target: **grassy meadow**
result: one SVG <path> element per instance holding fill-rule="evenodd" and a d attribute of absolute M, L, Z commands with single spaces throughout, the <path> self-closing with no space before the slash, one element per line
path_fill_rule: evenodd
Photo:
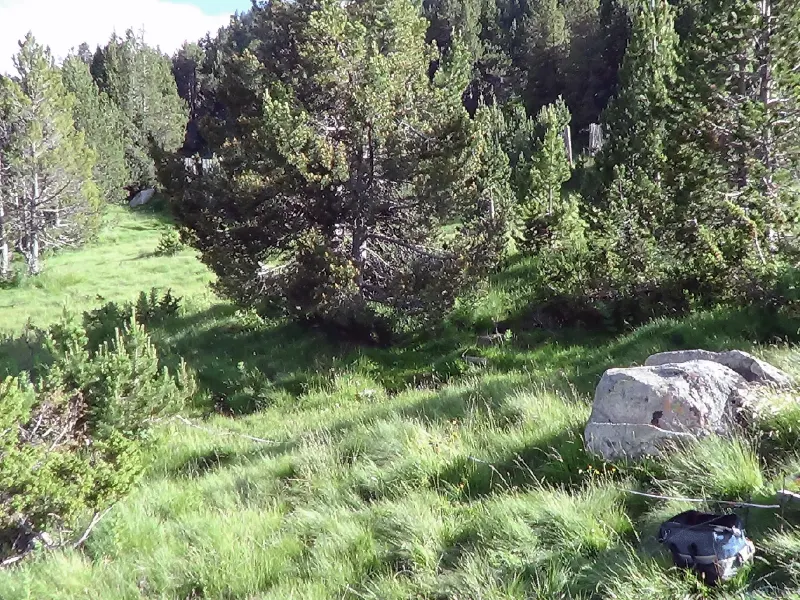
<path fill-rule="evenodd" d="M 789 315 L 768 316 L 755 311 L 709 311 L 681 320 L 661 320 L 614 338 L 574 333 L 515 332 L 512 340 L 493 348 L 476 348 L 474 331 L 452 325 L 434 336 L 414 337 L 391 349 L 354 347 L 286 324 L 267 322 L 217 299 L 208 288 L 211 276 L 189 249 L 169 258 L 153 254 L 167 222 L 155 213 L 113 209 L 101 237 L 89 247 L 48 258 L 44 276 L 0 291 L 0 330 L 11 335 L 29 322 L 40 327 L 56 321 L 64 309 L 81 312 L 109 301 L 134 300 L 140 291 L 171 289 L 182 300 L 180 313 L 151 331 L 167 366 L 184 358 L 199 379 L 201 391 L 191 412 L 162 424 L 150 449 L 149 471 L 137 489 L 98 524 L 82 549 L 46 552 L 0 572 L 0 600 L 232 599 L 261 600 L 435 600 L 785 598 L 800 590 L 800 512 L 753 509 L 742 512 L 757 548 L 757 560 L 730 582 L 713 591 L 673 567 L 654 539 L 661 521 L 691 506 L 682 502 L 645 499 L 629 491 L 771 504 L 787 476 L 800 472 L 800 410 L 792 394 L 771 398 L 770 408 L 736 440 L 707 439 L 689 451 L 662 461 L 613 466 L 586 455 L 582 438 L 594 387 L 605 368 L 640 364 L 654 351 L 695 347 L 751 350 L 800 377 L 800 357 L 793 348 L 800 322 Z M 460 319 L 476 322 L 505 319 L 525 302 L 525 265 L 503 274 L 475 301 L 456 308 Z M 17 345 L 0 343 L 0 376 L 27 367 Z M 464 354 L 486 357 L 486 368 L 466 364 Z"/>

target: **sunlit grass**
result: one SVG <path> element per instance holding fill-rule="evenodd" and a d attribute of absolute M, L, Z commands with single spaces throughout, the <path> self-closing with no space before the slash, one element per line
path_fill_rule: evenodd
<path fill-rule="evenodd" d="M 688 508 L 718 508 L 712 500 L 726 498 L 766 502 L 789 473 L 800 471 L 797 436 L 800 419 L 792 394 L 774 396 L 774 407 L 736 439 L 708 439 L 665 462 L 610 466 L 584 452 L 582 434 L 597 379 L 608 367 L 641 364 L 652 352 L 690 347 L 751 349 L 796 374 L 797 354 L 785 345 L 767 346 L 769 324 L 746 312 L 714 311 L 680 320 L 661 320 L 620 336 L 515 331 L 513 340 L 494 348 L 476 348 L 474 327 L 453 328 L 388 350 L 353 347 L 289 325 L 265 322 L 214 297 L 206 287 L 212 277 L 189 249 L 170 259 L 151 257 L 165 223 L 154 214 L 136 215 L 119 208 L 109 213 L 115 224 L 91 247 L 49 258 L 44 278 L 0 291 L 0 330 L 19 330 L 28 318 L 43 326 L 58 318 L 64 305 L 81 311 L 111 300 L 133 300 L 141 290 L 170 288 L 184 300 L 180 314 L 151 333 L 170 363 L 184 356 L 203 388 L 189 423 L 172 419 L 158 426 L 144 482 L 99 523 L 82 550 L 43 552 L 13 568 L 0 571 L 1 600 L 155 599 L 462 600 L 734 598 L 746 591 L 760 598 L 777 598 L 800 586 L 798 511 L 767 511 L 745 515 L 762 561 L 720 590 L 706 590 L 692 577 L 674 570 L 655 539 L 659 522 Z M 499 318 L 524 305 L 525 288 L 506 279 L 470 308 L 459 307 L 461 319 L 475 323 Z M 646 499 L 629 494 L 630 489 L 708 499 L 708 505 Z M 468 350 L 488 358 L 486 369 L 467 366 L 460 357 Z M 13 346 L 0 350 L 0 363 L 14 365 Z"/>
<path fill-rule="evenodd" d="M 78 251 L 65 251 L 45 258 L 43 274 L 34 278 L 23 278 L 17 286 L 0 289 L 0 332 L 17 331 L 29 319 L 38 326 L 45 326 L 57 320 L 64 310 L 79 312 L 113 301 L 133 300 L 140 291 L 155 288 L 162 290 L 172 289 L 196 304 L 206 304 L 212 300 L 207 285 L 213 279 L 208 269 L 197 260 L 196 253 L 188 249 L 173 257 L 156 257 L 154 253 L 161 235 L 170 224 L 152 213 L 137 214 L 126 208 L 109 206 L 104 221 L 104 227 L 97 239 Z"/>

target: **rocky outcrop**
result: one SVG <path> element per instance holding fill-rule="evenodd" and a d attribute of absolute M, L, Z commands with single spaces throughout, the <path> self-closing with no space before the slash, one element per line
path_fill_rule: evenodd
<path fill-rule="evenodd" d="M 726 433 L 732 424 L 734 409 L 747 385 L 747 379 L 725 365 L 707 360 L 687 360 L 681 362 L 622 369 L 612 369 L 605 373 L 596 391 L 592 413 L 585 431 L 587 450 L 608 460 L 624 458 L 635 459 L 658 453 L 675 443 L 714 433 Z"/>
<path fill-rule="evenodd" d="M 689 350 L 661 353 L 649 357 L 645 363 L 646 366 L 657 366 L 669 364 L 677 364 L 699 360 L 714 362 L 726 366 L 743 377 L 749 382 L 754 383 L 767 384 L 780 387 L 789 387 L 792 383 L 790 376 L 779 369 L 745 352 L 736 350 L 725 352 L 712 352 L 704 350 Z"/>

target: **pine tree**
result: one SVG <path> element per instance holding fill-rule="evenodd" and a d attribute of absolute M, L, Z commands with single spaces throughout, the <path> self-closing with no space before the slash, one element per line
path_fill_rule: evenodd
<path fill-rule="evenodd" d="M 588 141 L 589 124 L 599 123 L 601 115 L 616 91 L 620 67 L 624 56 L 625 45 L 629 38 L 629 25 L 626 11 L 620 0 L 578 0 L 564 4 L 565 17 L 569 30 L 569 56 L 564 59 L 562 79 L 563 96 L 572 114 L 572 127 L 575 134 L 576 146 L 585 147 Z"/>
<path fill-rule="evenodd" d="M 675 120 L 680 123 L 673 146 L 674 164 L 671 184 L 675 199 L 674 227 L 685 266 L 707 279 L 716 279 L 718 286 L 730 287 L 738 276 L 746 285 L 754 271 L 763 269 L 791 237 L 798 215 L 798 193 L 794 180 L 800 154 L 800 80 L 796 66 L 800 63 L 800 40 L 796 34 L 800 19 L 800 9 L 796 2 L 777 0 L 718 0 L 686 7 L 684 22 L 686 37 L 680 83 L 679 107 Z"/>
<path fill-rule="evenodd" d="M 527 78 L 526 97 L 529 114 L 537 114 L 542 107 L 552 103 L 563 94 L 564 79 L 563 74 L 569 51 L 570 33 L 562 5 L 558 0 L 539 0 L 531 4 L 531 11 L 523 21 L 525 43 L 523 53 Z"/>
<path fill-rule="evenodd" d="M 18 209 L 19 237 L 17 247 L 25 255 L 30 275 L 38 274 L 41 269 L 40 255 L 43 249 L 79 243 L 90 229 L 97 211 L 99 195 L 91 175 L 95 160 L 94 152 L 86 145 L 83 134 L 75 130 L 73 119 L 74 97 L 67 92 L 49 51 L 43 47 L 29 34 L 20 45 L 20 51 L 14 59 L 17 75 L 10 85 L 14 90 L 8 95 L 13 104 L 9 108 L 19 121 L 19 127 L 9 144 L 12 170 L 17 183 L 14 187 Z"/>
<path fill-rule="evenodd" d="M 156 181 L 156 168 L 152 155 L 154 150 L 158 152 L 172 152 L 180 148 L 184 141 L 188 116 L 186 106 L 178 94 L 177 87 L 172 71 L 172 61 L 158 50 L 147 45 L 142 38 L 129 29 L 124 39 L 115 37 L 102 49 L 95 54 L 91 70 L 97 84 L 121 110 L 125 117 L 126 131 L 126 154 L 128 169 L 134 182 L 140 187 L 152 186 Z"/>
<path fill-rule="evenodd" d="M 13 169 L 12 161 L 14 160 L 12 141 L 17 137 L 20 124 L 20 115 L 17 108 L 22 103 L 20 90 L 12 81 L 0 76 L 0 281 L 6 280 L 10 276 L 12 246 L 16 233 L 16 219 L 18 215 L 18 199 L 15 187 L 17 183 L 16 174 Z"/>
<path fill-rule="evenodd" d="M 677 47 L 677 35 L 675 31 L 673 10 L 666 0 L 639 0 L 634 8 L 631 37 L 621 69 L 619 91 L 604 114 L 603 119 L 608 140 L 598 161 L 602 181 L 608 195 L 618 177 L 616 167 L 623 166 L 626 179 L 641 190 L 635 204 L 631 206 L 654 228 L 663 204 L 662 181 L 667 165 L 666 146 L 670 131 L 671 91 L 676 77 Z"/>
<path fill-rule="evenodd" d="M 94 151 L 97 159 L 93 173 L 94 178 L 106 200 L 111 202 L 120 200 L 123 196 L 124 188 L 130 184 L 130 176 L 125 160 L 125 119 L 119 108 L 104 92 L 100 92 L 91 76 L 88 65 L 79 57 L 74 55 L 67 58 L 62 65 L 62 76 L 66 90 L 75 97 L 73 113 L 76 127 L 85 134 L 87 143 Z"/>
<path fill-rule="evenodd" d="M 526 190 L 519 209 L 519 225 L 517 231 L 518 245 L 527 253 L 536 254 L 547 248 L 552 249 L 559 246 L 568 246 L 583 234 L 583 227 L 579 216 L 577 203 L 574 198 L 562 196 L 564 184 L 571 178 L 572 172 L 564 142 L 563 133 L 570 123 L 570 114 L 563 100 L 559 99 L 556 103 L 544 107 L 535 120 L 542 137 L 529 161 L 522 160 L 526 170 L 524 182 Z"/>
<path fill-rule="evenodd" d="M 502 209 L 508 195 L 507 159 L 490 143 L 490 114 L 471 122 L 461 102 L 471 75 L 470 55 L 456 42 L 444 59 L 425 40 L 427 23 L 408 0 L 372 0 L 356 3 L 311 0 L 299 3 L 271 3 L 275 36 L 294 28 L 301 43 L 279 57 L 282 69 L 275 69 L 276 56 L 243 50 L 224 70 L 248 76 L 226 86 L 231 113 L 239 116 L 233 125 L 221 120 L 217 124 L 224 137 L 212 131 L 209 140 L 224 139 L 217 147 L 220 174 L 199 177 L 182 191 L 177 209 L 207 261 L 218 274 L 222 290 L 243 303 L 262 305 L 267 299 L 298 319 L 321 319 L 343 325 L 370 322 L 378 305 L 406 315 L 432 314 L 449 307 L 464 284 L 496 260 L 504 232 Z M 269 47 L 275 42 L 265 35 L 260 42 Z M 279 261 L 278 268 L 258 264 Z M 254 106 L 248 99 L 262 97 Z M 431 77 L 431 64 L 439 66 Z"/>
<path fill-rule="evenodd" d="M 177 86 L 178 95 L 187 103 L 189 111 L 189 119 L 194 120 L 201 116 L 201 77 L 200 70 L 205 58 L 203 49 L 198 43 L 185 43 L 183 47 L 176 53 L 172 60 L 172 70 Z"/>
<path fill-rule="evenodd" d="M 463 170 L 467 177 L 461 192 L 473 208 L 465 213 L 472 222 L 471 233 L 473 245 L 483 249 L 471 254 L 472 270 L 480 265 L 479 270 L 486 272 L 496 266 L 497 258 L 506 254 L 513 249 L 513 216 L 516 202 L 512 182 L 512 170 L 508 155 L 502 145 L 507 126 L 503 113 L 497 104 L 489 106 L 481 105 L 476 111 L 472 126 L 473 137 L 469 146 L 468 161 Z"/>

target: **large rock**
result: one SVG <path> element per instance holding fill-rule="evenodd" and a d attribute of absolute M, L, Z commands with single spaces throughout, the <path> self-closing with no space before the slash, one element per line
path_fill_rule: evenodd
<path fill-rule="evenodd" d="M 140 192 L 131 200 L 130 205 L 131 208 L 135 208 L 139 206 L 145 205 L 151 201 L 155 193 L 155 189 L 147 189 Z"/>
<path fill-rule="evenodd" d="M 789 387 L 792 383 L 791 377 L 784 372 L 770 364 L 760 360 L 745 352 L 737 350 L 719 353 L 702 350 L 689 350 L 685 351 L 668 352 L 657 354 L 650 357 L 645 362 L 645 366 L 656 366 L 670 364 L 677 364 L 699 360 L 711 361 L 726 366 L 745 378 L 748 382 L 766 384 L 781 387 Z"/>
<path fill-rule="evenodd" d="M 656 454 L 674 442 L 714 433 L 726 433 L 732 423 L 733 411 L 747 382 L 743 377 L 724 365 L 706 360 L 695 360 L 686 362 L 622 369 L 611 369 L 605 373 L 596 391 L 592 413 L 585 431 L 587 450 L 610 460 L 622 458 L 636 459 L 646 455 Z"/>

